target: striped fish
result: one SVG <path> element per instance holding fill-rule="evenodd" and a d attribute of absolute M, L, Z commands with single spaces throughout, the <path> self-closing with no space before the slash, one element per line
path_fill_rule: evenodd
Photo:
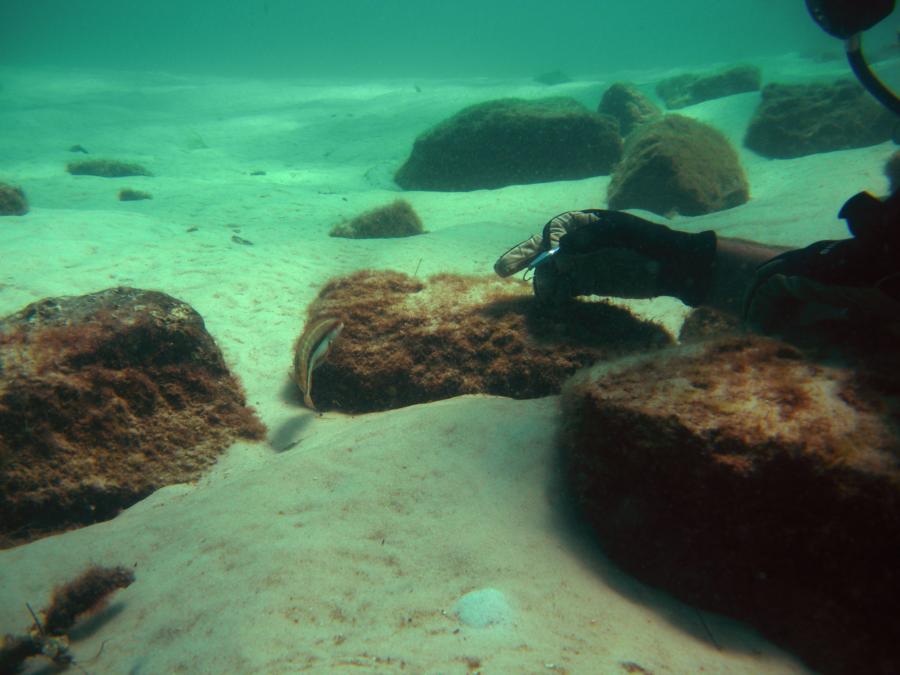
<path fill-rule="evenodd" d="M 340 334 L 344 327 L 343 322 L 335 318 L 321 318 L 307 325 L 295 346 L 293 378 L 304 395 L 304 404 L 311 409 L 316 409 L 311 397 L 312 378 L 313 372 L 317 366 L 324 362 L 331 350 L 334 342 Z"/>

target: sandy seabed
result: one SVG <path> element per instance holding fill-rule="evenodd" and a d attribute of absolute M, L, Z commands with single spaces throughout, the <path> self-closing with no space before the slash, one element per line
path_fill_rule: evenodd
<path fill-rule="evenodd" d="M 110 521 L 0 552 L 0 633 L 20 632 L 31 622 L 24 603 L 43 607 L 53 586 L 74 576 L 90 563 L 134 567 L 137 581 L 116 595 L 109 612 L 73 632 L 73 654 L 90 673 L 410 672 L 415 673 L 624 673 L 630 663 L 655 673 L 802 673 L 805 667 L 745 625 L 690 607 L 639 583 L 608 562 L 566 514 L 554 439 L 558 423 L 557 398 L 523 401 L 489 397 L 466 397 L 366 416 L 313 415 L 287 394 L 291 344 L 302 328 L 305 309 L 327 278 L 363 268 L 392 269 L 421 276 L 442 272 L 489 274 L 495 257 L 563 210 L 603 206 L 608 177 L 465 193 L 404 193 L 424 220 L 428 235 L 400 240 L 345 240 L 326 236 L 332 224 L 401 195 L 391 180 L 418 133 L 467 105 L 503 96 L 571 95 L 594 107 L 605 88 L 622 74 L 547 89 L 525 80 L 315 82 L 192 78 L 173 75 L 3 68 L 0 73 L 0 179 L 24 187 L 32 207 L 27 216 L 0 218 L 0 315 L 47 296 L 82 294 L 121 284 L 164 291 L 196 307 L 270 430 L 269 443 L 234 445 L 199 483 L 166 487 Z M 789 245 L 847 236 L 835 214 L 845 199 L 859 190 L 887 191 L 882 165 L 895 147 L 891 144 L 783 161 L 765 160 L 741 148 L 741 138 L 759 95 L 746 93 L 679 111 L 720 128 L 740 151 L 753 199 L 739 208 L 699 218 L 676 218 L 669 225 Z M 140 162 L 155 176 L 112 179 L 67 175 L 64 168 L 76 143 L 96 157 Z M 501 592 L 509 604 L 489 626 L 463 622 L 454 610 L 464 594 L 489 588 Z M 788 58 L 763 65 L 767 81 L 841 75 L 825 66 Z M 634 310 L 677 331 L 685 309 L 670 298 L 630 303 Z M 150 201 L 118 202 L 122 187 L 150 191 Z M 666 73 L 628 73 L 627 79 L 646 85 Z"/>

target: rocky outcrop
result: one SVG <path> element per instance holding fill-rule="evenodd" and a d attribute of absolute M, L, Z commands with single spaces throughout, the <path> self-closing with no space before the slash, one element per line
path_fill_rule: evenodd
<path fill-rule="evenodd" d="M 678 109 L 709 100 L 759 90 L 761 85 L 761 73 L 757 67 L 750 65 L 739 65 L 712 74 L 684 74 L 660 81 L 656 88 L 657 95 L 663 100 L 668 109 Z"/>
<path fill-rule="evenodd" d="M 206 331 L 201 317 L 188 305 L 162 293 L 128 288 L 115 288 L 84 296 L 44 299 L 0 320 L 0 547 L 22 543 L 43 535 L 107 519 L 164 485 L 194 480 L 237 438 L 260 439 L 266 430 L 246 403 L 241 386 L 229 372 L 218 346 Z"/>
<path fill-rule="evenodd" d="M 610 117 L 592 112 L 571 98 L 550 98 L 537 100 L 506 99 L 490 101 L 466 108 L 417 138 L 410 156 L 394 177 L 397 184 L 408 190 L 465 191 L 480 189 L 492 189 L 512 185 L 576 179 L 609 174 L 621 155 L 622 145 L 617 123 Z"/>
<path fill-rule="evenodd" d="M 634 128 L 657 118 L 662 114 L 659 108 L 633 85 L 626 83 L 615 83 L 606 90 L 603 95 L 597 111 L 602 114 L 609 115 L 618 121 L 621 135 L 626 136 L 632 132 Z"/>
<path fill-rule="evenodd" d="M 658 325 L 640 321 L 625 310 L 608 304 L 573 301 L 555 312 L 544 311 L 533 299 L 529 284 L 490 277 L 439 275 L 424 281 L 395 272 L 364 271 L 329 281 L 309 310 L 308 323 L 334 317 L 345 325 L 326 362 L 316 370 L 311 393 L 318 409 L 365 412 L 389 409 L 467 394 L 485 393 L 522 399 L 557 393 L 566 377 L 579 368 L 602 359 L 670 344 L 672 338 Z"/>
<path fill-rule="evenodd" d="M 890 140 L 896 121 L 889 111 L 878 104 L 856 82 L 840 81 L 832 84 L 810 84 L 802 85 L 770 84 L 762 89 L 762 99 L 753 116 L 744 139 L 746 147 L 766 157 L 783 159 L 839 150 L 870 146 Z"/>
<path fill-rule="evenodd" d="M 698 606 L 746 620 L 824 673 L 900 673 L 900 625 L 895 619 L 900 600 L 900 398 L 900 380 L 895 347 L 889 363 L 875 360 L 853 369 L 818 363 L 787 343 L 740 335 L 585 370 L 566 385 L 563 397 L 566 468 L 574 498 L 600 538 L 605 551 L 631 573 Z"/>
<path fill-rule="evenodd" d="M 749 199 L 748 183 L 736 153 L 724 135 L 709 125 L 678 115 L 669 115 L 661 120 L 641 127 L 629 139 L 623 159 L 614 172 L 608 188 L 608 204 L 611 209 L 643 209 L 665 216 L 676 214 L 695 216 L 738 206 Z"/>

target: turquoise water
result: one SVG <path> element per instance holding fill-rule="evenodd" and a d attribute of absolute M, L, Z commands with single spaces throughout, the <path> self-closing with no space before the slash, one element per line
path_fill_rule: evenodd
<path fill-rule="evenodd" d="M 79 522 L 102 521 L 0 550 L 0 633 L 22 633 L 31 620 L 24 603 L 44 608 L 52 588 L 94 563 L 133 568 L 137 581 L 113 597 L 112 610 L 72 631 L 72 654 L 88 673 L 516 673 L 797 675 L 810 672 L 811 658 L 753 628 L 643 584 L 608 560 L 563 504 L 558 451 L 558 398 L 461 397 L 369 415 L 349 415 L 329 388 L 329 361 L 314 373 L 323 414 L 305 408 L 288 372 L 310 308 L 329 279 L 369 269 L 389 270 L 422 280 L 439 273 L 478 275 L 488 290 L 506 283 L 491 272 L 497 257 L 562 211 L 606 206 L 609 172 L 461 192 L 402 188 L 395 178 L 419 136 L 463 109 L 497 99 L 567 96 L 592 112 L 612 83 L 627 81 L 663 109 L 655 86 L 667 76 L 740 64 L 759 65 L 763 82 L 821 82 L 849 76 L 840 42 L 815 26 L 801 0 L 649 1 L 246 0 L 242 1 L 0 0 L 0 181 L 23 188 L 30 212 L 0 217 L 0 318 L 44 298 L 85 295 L 116 286 L 159 290 L 196 309 L 268 431 L 262 442 L 237 441 L 195 482 L 170 484 L 106 521 L 83 503 Z M 673 111 L 714 127 L 733 148 L 750 185 L 747 202 L 699 216 L 642 214 L 688 233 L 706 231 L 793 248 L 849 235 L 836 214 L 848 196 L 863 190 L 885 195 L 884 163 L 895 149 L 892 141 L 777 161 L 749 150 L 742 140 L 760 101 L 759 91 L 745 91 Z M 327 236 L 334 226 L 402 196 L 425 223 L 426 236 L 354 240 Z M 49 453 L 65 446 L 67 417 L 52 432 L 32 433 L 8 399 L 0 350 L 0 474 L 15 452 L 4 433 Z M 436 339 L 403 366 L 458 394 L 457 383 L 417 363 L 437 352 L 452 375 L 456 362 L 491 371 L 466 344 L 448 355 Z M 618 305 L 675 336 L 689 309 L 667 296 Z M 792 404 L 802 413 L 805 396 L 780 381 L 757 396 L 761 406 L 784 405 L 785 415 L 762 420 L 771 435 L 795 433 Z M 887 21 L 865 36 L 890 84 L 900 83 L 894 23 Z M 428 315 L 404 324 L 409 331 L 455 316 L 457 281 L 445 281 L 447 290 L 409 305 Z M 105 157 L 147 168 L 126 178 L 68 174 L 67 163 Z M 576 342 L 585 337 L 544 316 L 530 326 Z M 333 338 L 336 362 L 342 340 L 359 345 L 363 327 L 349 322 Z M 495 366 L 508 344 L 523 348 L 508 331 L 489 346 Z M 90 457 L 86 481 L 102 493 L 105 477 Z M 636 523 L 643 507 L 639 501 L 622 505 L 619 520 Z M 545 87 L 534 76 L 559 70 L 572 81 Z M 715 379 L 679 377 L 699 391 L 715 390 Z M 147 192 L 152 198 L 121 202 L 119 188 Z M 49 491 L 61 480 L 51 470 L 38 481 Z M 350 412 L 383 409 L 388 394 Z M 47 659 L 35 657 L 26 673 L 46 672 Z M 36 403 L 29 419 L 41 421 L 45 411 Z M 735 415 L 743 414 L 742 401 L 727 401 Z M 765 570 L 753 570 L 753 583 L 766 581 Z"/>
<path fill-rule="evenodd" d="M 178 72 L 245 73 L 287 76 L 520 76 L 557 68 L 576 76 L 625 69 L 691 66 L 834 48 L 834 43 L 810 20 L 800 0 L 649 2 L 582 0 L 485 2 L 478 0 L 447 2 L 404 0 L 352 0 L 348 2 L 272 0 L 234 2 L 159 0 L 152 2 L 121 2 L 97 0 L 37 2 L 7 0 L 0 9 L 0 54 L 4 63 L 174 70 Z M 891 33 L 887 26 L 876 37 L 879 42 Z"/>

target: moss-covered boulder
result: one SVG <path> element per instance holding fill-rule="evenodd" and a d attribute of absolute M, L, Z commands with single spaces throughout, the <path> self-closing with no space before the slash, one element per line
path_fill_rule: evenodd
<path fill-rule="evenodd" d="M 624 158 L 615 171 L 608 189 L 608 204 L 611 209 L 641 208 L 665 216 L 676 214 L 695 216 L 738 206 L 749 199 L 748 183 L 737 154 L 724 135 L 709 125 L 678 115 L 669 115 L 661 120 L 642 127 L 631 136 L 626 146 Z"/>
<path fill-rule="evenodd" d="M 132 201 L 149 200 L 153 198 L 151 193 L 144 191 L 126 188 L 119 191 L 118 198 L 121 201 Z"/>
<path fill-rule="evenodd" d="M 571 98 L 550 98 L 538 100 L 504 99 L 486 102 L 466 108 L 418 137 L 408 159 L 395 175 L 397 184 L 408 190 L 462 191 L 499 188 L 510 185 L 577 179 L 608 174 L 621 157 L 622 145 L 617 123 L 613 118 L 593 112 Z"/>
<path fill-rule="evenodd" d="M 660 325 L 640 320 L 624 309 L 606 303 L 573 301 L 561 311 L 549 311 L 534 300 L 530 284 L 500 279 L 495 276 L 475 277 L 444 274 L 421 280 L 397 272 L 366 270 L 328 281 L 307 311 L 307 328 L 323 320 L 338 319 L 344 326 L 326 361 L 316 369 L 310 393 L 318 409 L 360 413 L 391 409 L 469 394 L 487 394 L 519 398 L 540 397 L 558 393 L 564 380 L 579 368 L 606 359 L 667 346 L 672 338 Z"/>
<path fill-rule="evenodd" d="M 424 233 L 422 222 L 410 203 L 405 200 L 399 199 L 387 205 L 369 210 L 348 221 L 335 225 L 329 233 L 331 237 L 358 238 L 389 238 L 413 236 Z"/>
<path fill-rule="evenodd" d="M 598 108 L 599 113 L 612 116 L 619 122 L 621 135 L 626 136 L 636 127 L 661 116 L 661 110 L 646 96 L 639 91 L 634 85 L 627 83 L 614 83 L 604 93 Z"/>
<path fill-rule="evenodd" d="M 625 570 L 695 606 L 746 621 L 805 660 L 814 671 L 826 675 L 886 674 L 900 672 L 900 623 L 895 619 L 900 600 L 900 461 L 900 379 L 895 348 L 868 354 L 855 368 L 838 363 L 831 352 L 825 361 L 788 343 L 739 335 L 584 369 L 566 384 L 562 398 L 562 459 L 572 499 L 598 537 L 605 553 Z"/>
<path fill-rule="evenodd" d="M 0 320 L 0 481 L 0 549 L 50 534 L 109 519 L 162 486 L 196 480 L 235 439 L 262 440 L 266 429 L 246 403 L 244 391 L 194 308 L 164 293 L 121 287 L 81 296 L 46 298 Z"/>
<path fill-rule="evenodd" d="M 855 82 L 843 80 L 833 83 L 789 85 L 783 84 L 769 84 L 762 91 L 762 99 L 753 116 L 744 140 L 746 147 L 764 156 L 772 158 L 793 158 L 812 154 L 874 145 L 891 139 L 895 120 L 891 113 L 876 102 Z"/>
<path fill-rule="evenodd" d="M 23 215 L 28 212 L 28 204 L 24 192 L 21 188 L 0 182 L 0 216 L 13 215 Z"/>
<path fill-rule="evenodd" d="M 657 94 L 663 101 L 668 109 L 678 109 L 709 100 L 747 92 L 759 90 L 761 85 L 761 73 L 757 67 L 750 65 L 738 65 L 719 72 L 704 74 L 684 74 L 660 81 L 656 87 Z"/>
<path fill-rule="evenodd" d="M 88 159 L 69 162 L 66 167 L 67 172 L 73 175 L 87 175 L 103 177 L 153 176 L 151 172 L 141 165 L 134 163 L 128 163 L 116 160 L 104 159 Z"/>

